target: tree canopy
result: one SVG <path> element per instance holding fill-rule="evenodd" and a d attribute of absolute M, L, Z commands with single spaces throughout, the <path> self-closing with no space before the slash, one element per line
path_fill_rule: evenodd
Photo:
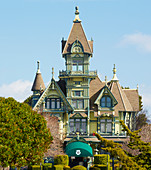
<path fill-rule="evenodd" d="M 0 165 L 4 167 L 16 165 L 14 166 L 19 167 L 26 165 L 32 164 L 33 163 L 40 162 L 43 157 L 44 154 L 47 150 L 52 141 L 52 137 L 49 129 L 47 128 L 46 121 L 40 114 L 38 114 L 32 110 L 30 106 L 24 103 L 20 103 L 16 101 L 12 98 L 7 98 L 7 99 L 0 97 Z"/>
<path fill-rule="evenodd" d="M 142 130 L 133 131 L 132 133 L 126 125 L 125 125 L 123 121 L 120 121 L 121 124 L 123 128 L 123 131 L 126 131 L 128 136 L 129 136 L 129 141 L 127 145 L 128 148 L 132 150 L 137 150 L 137 154 L 135 155 L 133 155 L 129 152 L 123 149 L 122 150 L 122 145 L 119 144 L 112 141 L 109 141 L 100 136 L 99 134 L 95 133 L 96 137 L 101 141 L 101 146 L 103 150 L 110 153 L 110 156 L 115 158 L 119 160 L 119 163 L 123 170 L 124 169 L 128 170 L 131 169 L 138 169 L 142 170 L 142 169 L 146 170 L 151 169 L 151 147 L 149 142 L 145 142 L 141 140 L 141 135 L 140 137 L 139 132 Z"/>

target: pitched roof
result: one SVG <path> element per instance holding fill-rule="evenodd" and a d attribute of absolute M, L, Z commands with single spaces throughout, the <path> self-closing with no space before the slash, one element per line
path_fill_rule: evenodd
<path fill-rule="evenodd" d="M 31 90 L 34 91 L 39 91 L 43 89 L 44 91 L 45 89 L 45 87 L 41 73 L 37 72 L 35 77 L 33 85 Z"/>
<path fill-rule="evenodd" d="M 138 90 L 136 89 L 123 89 L 123 90 L 127 97 L 130 102 L 133 109 L 133 111 L 139 111 L 139 97 Z"/>
<path fill-rule="evenodd" d="M 115 115 L 119 114 L 118 113 L 118 111 L 133 111 L 133 109 L 130 103 L 130 102 L 127 97 L 120 85 L 119 82 L 120 81 L 111 81 L 110 88 L 111 91 L 118 102 L 118 103 L 115 107 Z"/>
<path fill-rule="evenodd" d="M 92 50 L 93 42 L 88 41 L 84 32 L 81 22 L 74 22 L 70 33 L 67 41 L 65 45 L 63 50 L 63 54 L 69 53 L 71 52 L 71 48 L 74 42 L 78 39 L 82 45 L 85 53 L 89 53 L 92 54 L 93 48 Z"/>
<path fill-rule="evenodd" d="M 96 100 L 100 93 L 102 88 L 104 87 L 105 83 L 100 80 L 98 76 L 94 79 L 92 81 L 91 79 L 89 91 L 90 101 L 90 109 L 97 110 L 97 105 L 94 104 L 95 100 Z"/>

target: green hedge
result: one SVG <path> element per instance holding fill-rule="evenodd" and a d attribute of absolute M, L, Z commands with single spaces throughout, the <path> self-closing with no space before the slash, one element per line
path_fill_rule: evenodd
<path fill-rule="evenodd" d="M 33 170 L 40 170 L 40 165 L 32 165 L 31 168 Z M 41 165 L 41 170 L 42 170 L 42 166 Z"/>
<path fill-rule="evenodd" d="M 107 162 L 109 165 L 110 161 L 110 156 L 107 154 L 97 154 L 99 155 L 94 155 L 94 164 L 98 164 L 107 165 Z"/>
<path fill-rule="evenodd" d="M 43 166 L 43 170 L 51 170 L 52 168 L 52 163 L 43 163 L 42 166 Z"/>
<path fill-rule="evenodd" d="M 81 165 L 76 165 L 78 166 L 74 166 L 71 170 L 87 170 L 87 168 L 85 168 L 85 167 Z"/>
<path fill-rule="evenodd" d="M 54 165 L 53 168 L 53 170 L 63 170 L 63 167 L 65 166 L 61 165 Z"/>
<path fill-rule="evenodd" d="M 57 155 L 54 160 L 54 164 L 57 165 L 67 165 L 68 167 L 69 163 L 69 159 L 68 155 Z"/>

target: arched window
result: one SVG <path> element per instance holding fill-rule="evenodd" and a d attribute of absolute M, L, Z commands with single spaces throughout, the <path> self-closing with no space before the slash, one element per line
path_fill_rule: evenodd
<path fill-rule="evenodd" d="M 111 97 L 107 96 L 103 96 L 100 101 L 100 106 L 103 107 L 111 107 L 112 105 L 112 101 Z"/>

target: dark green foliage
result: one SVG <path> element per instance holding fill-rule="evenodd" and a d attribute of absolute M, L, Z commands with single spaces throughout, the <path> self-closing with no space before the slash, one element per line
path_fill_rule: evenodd
<path fill-rule="evenodd" d="M 142 100 L 142 96 L 139 95 L 139 110 L 140 112 L 143 108 Z"/>
<path fill-rule="evenodd" d="M 69 159 L 68 155 L 57 155 L 54 160 L 54 164 L 57 165 L 67 165 L 68 167 L 69 163 Z"/>
<path fill-rule="evenodd" d="M 123 131 L 126 131 L 128 136 L 130 136 L 130 140 L 127 146 L 131 149 L 134 150 L 139 150 L 139 154 L 135 156 L 131 156 L 131 159 L 135 162 L 142 167 L 148 169 L 146 170 L 151 169 L 151 148 L 150 143 L 145 142 L 141 140 L 141 135 L 140 137 L 138 133 L 142 130 L 136 130 L 138 131 L 131 132 L 127 126 L 125 125 L 123 121 L 120 122 L 123 127 Z"/>
<path fill-rule="evenodd" d="M 32 100 L 33 96 L 32 95 L 30 96 L 25 100 L 24 99 L 24 103 L 29 104 L 27 105 L 32 106 Z"/>
<path fill-rule="evenodd" d="M 105 146 L 100 149 L 106 150 L 105 151 L 110 153 L 110 156 L 118 159 L 120 163 L 120 166 L 124 169 L 143 169 L 140 166 L 127 155 L 126 155 L 124 151 L 121 147 L 121 145 L 112 141 L 108 141 L 108 140 L 100 136 L 99 134 L 95 133 L 95 135 L 101 142 L 100 141 L 101 145 L 101 146 Z"/>
<path fill-rule="evenodd" d="M 74 166 L 74 167 L 70 169 L 73 170 L 87 170 L 87 168 L 85 168 L 85 167 L 81 165 L 76 165 L 78 166 Z"/>
<path fill-rule="evenodd" d="M 20 103 L 16 101 L 12 98 L 5 99 L 5 98 L 0 97 L 0 163 L 2 167 L 13 166 L 20 167 L 26 165 L 33 165 L 33 164 L 41 162 L 44 152 L 46 152 L 50 144 L 51 144 L 52 138 L 51 134 L 48 128 L 47 129 L 46 121 L 43 116 L 42 116 L 36 112 L 33 111 L 30 106 L 24 103 Z"/>

